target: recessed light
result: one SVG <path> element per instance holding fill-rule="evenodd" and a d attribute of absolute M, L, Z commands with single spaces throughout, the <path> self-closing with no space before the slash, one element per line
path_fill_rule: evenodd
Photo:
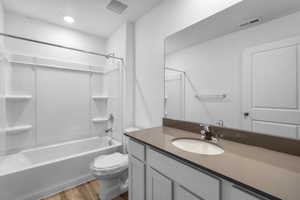
<path fill-rule="evenodd" d="M 74 18 L 69 16 L 65 16 L 63 19 L 64 19 L 64 21 L 71 24 L 75 22 Z"/>

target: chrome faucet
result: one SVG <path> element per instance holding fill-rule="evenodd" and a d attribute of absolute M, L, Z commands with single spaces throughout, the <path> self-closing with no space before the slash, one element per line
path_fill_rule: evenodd
<path fill-rule="evenodd" d="M 200 124 L 201 129 L 200 134 L 201 134 L 201 138 L 204 140 L 206 140 L 210 142 L 216 143 L 220 141 L 220 139 L 219 135 L 215 133 L 213 134 L 211 126 L 207 124 Z"/>
<path fill-rule="evenodd" d="M 205 124 L 207 125 L 200 124 L 200 128 L 201 126 L 202 128 L 200 132 L 201 135 L 203 139 L 208 140 L 212 140 L 212 136 L 213 136 L 212 134 L 210 125 Z"/>

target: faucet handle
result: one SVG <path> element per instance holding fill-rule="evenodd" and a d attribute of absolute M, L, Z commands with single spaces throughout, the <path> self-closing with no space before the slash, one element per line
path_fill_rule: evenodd
<path fill-rule="evenodd" d="M 222 127 L 224 126 L 224 120 L 218 120 L 216 123 L 217 126 Z"/>
<path fill-rule="evenodd" d="M 202 127 L 200 131 L 201 137 L 202 135 L 203 139 L 207 140 L 211 140 L 212 136 L 211 129 L 210 125 L 206 124 L 200 124 L 201 128 Z"/>
<path fill-rule="evenodd" d="M 210 132 L 210 125 L 206 125 L 205 124 L 204 129 L 206 132 Z"/>

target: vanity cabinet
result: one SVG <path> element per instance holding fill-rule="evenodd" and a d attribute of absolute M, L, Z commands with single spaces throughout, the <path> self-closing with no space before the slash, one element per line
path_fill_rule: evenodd
<path fill-rule="evenodd" d="M 131 191 L 129 197 L 130 195 L 130 200 L 138 200 L 145 199 L 145 164 L 134 157 L 133 156 L 129 156 L 129 180 L 130 178 L 129 187 L 129 191 Z"/>
<path fill-rule="evenodd" d="M 194 194 L 189 191 L 181 186 L 176 184 L 174 186 L 174 200 L 203 200 L 201 199 Z"/>
<path fill-rule="evenodd" d="M 172 158 L 150 148 L 147 148 L 146 151 L 147 162 L 147 166 L 150 166 L 172 180 L 173 182 L 186 188 L 201 198 L 205 200 L 220 200 L 220 180 L 216 177 L 203 173 L 198 170 L 192 168 Z"/>
<path fill-rule="evenodd" d="M 147 200 L 172 200 L 172 181 L 155 170 L 153 168 L 149 167 L 147 169 L 147 183 L 146 183 L 148 187 L 147 188 Z"/>
<path fill-rule="evenodd" d="M 269 200 L 243 188 L 207 172 L 191 166 L 174 157 L 161 152 L 156 149 L 138 142 L 134 140 L 130 139 L 129 146 L 129 200 Z"/>
<path fill-rule="evenodd" d="M 129 199 L 132 200 L 142 200 L 146 198 L 146 174 L 145 153 L 145 145 L 129 140 L 128 144 L 129 160 Z"/>
<path fill-rule="evenodd" d="M 266 199 L 246 190 L 247 189 L 244 189 L 238 186 L 233 185 L 231 189 L 230 195 L 230 199 L 234 200 L 234 199 L 251 200 L 266 200 Z"/>

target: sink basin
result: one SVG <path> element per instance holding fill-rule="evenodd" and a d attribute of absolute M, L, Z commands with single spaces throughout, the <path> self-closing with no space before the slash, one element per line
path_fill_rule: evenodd
<path fill-rule="evenodd" d="M 185 151 L 199 154 L 208 155 L 218 155 L 224 153 L 224 150 L 220 147 L 214 144 L 203 141 L 199 139 L 193 139 L 183 138 L 179 138 L 181 139 L 177 139 L 173 140 L 172 144 L 178 148 Z"/>

